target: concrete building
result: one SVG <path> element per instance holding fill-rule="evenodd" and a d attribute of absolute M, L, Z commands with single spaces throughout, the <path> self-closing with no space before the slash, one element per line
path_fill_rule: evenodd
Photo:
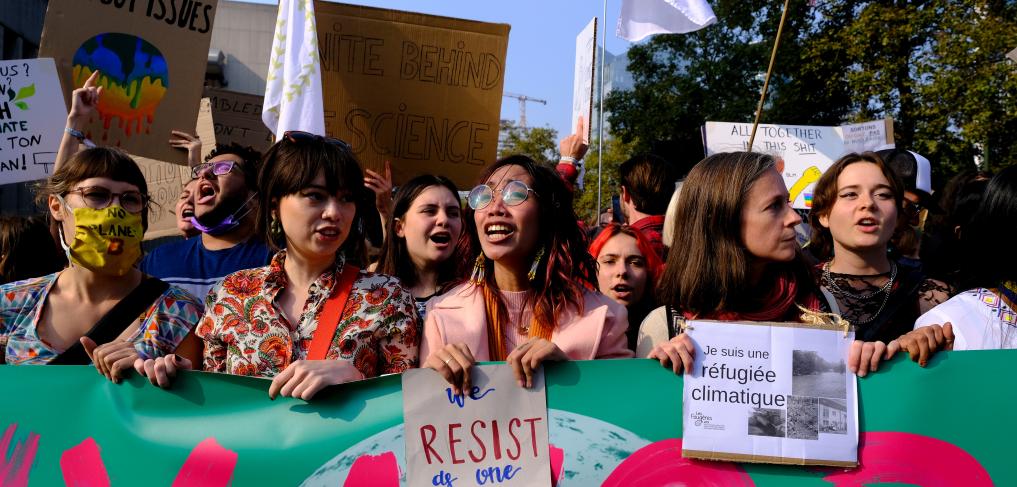
<path fill-rule="evenodd" d="M 634 86 L 634 78 L 628 70 L 628 63 L 627 52 L 617 55 L 605 50 L 604 59 L 605 63 L 604 68 L 605 75 L 604 80 L 604 91 L 606 96 L 615 91 L 631 90 Z M 599 60 L 596 67 L 597 71 L 594 81 L 594 96 L 595 104 L 600 100 L 600 75 L 599 71 L 600 65 Z M 595 106 L 591 127 L 595 138 L 599 132 L 599 107 Z M 604 111 L 605 135 L 609 133 L 610 129 L 609 118 L 610 112 Z"/>

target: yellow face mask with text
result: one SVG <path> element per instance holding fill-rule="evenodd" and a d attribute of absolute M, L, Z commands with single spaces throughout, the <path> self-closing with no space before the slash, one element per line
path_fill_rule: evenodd
<path fill-rule="evenodd" d="M 122 276 L 129 272 L 141 257 L 141 245 L 143 234 L 141 215 L 128 212 L 118 205 L 113 205 L 102 209 L 95 209 L 86 207 L 74 208 L 75 230 L 73 241 L 68 246 L 62 237 L 61 242 L 70 262 L 97 273 L 108 275 Z"/>

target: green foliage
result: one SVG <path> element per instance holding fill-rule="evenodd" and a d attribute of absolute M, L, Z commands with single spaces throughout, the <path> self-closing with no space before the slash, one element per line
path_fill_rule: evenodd
<path fill-rule="evenodd" d="M 502 120 L 500 128 L 500 141 L 498 153 L 498 157 L 502 158 L 511 155 L 526 155 L 540 163 L 551 165 L 556 164 L 559 159 L 558 142 L 558 135 L 556 130 L 548 127 L 536 127 L 524 128 L 517 126 L 512 120 Z"/>
<path fill-rule="evenodd" d="M 829 125 L 894 117 L 896 144 L 926 155 L 934 164 L 934 185 L 941 186 L 953 173 L 973 167 L 973 157 L 980 154 L 992 170 L 1017 162 L 1017 66 L 1002 55 L 1017 46 L 1017 2 L 993 0 L 958 2 L 954 0 L 822 0 L 811 8 L 806 0 L 791 1 L 762 120 L 767 123 Z M 648 150 L 685 165 L 695 164 L 704 155 L 699 129 L 705 121 L 752 122 L 779 19 L 781 3 L 755 0 L 719 0 L 713 3 L 719 23 L 690 35 L 661 35 L 629 49 L 630 68 L 635 80 L 634 90 L 612 93 L 605 102 L 613 132 L 627 142 L 636 141 L 636 150 Z"/>
<path fill-rule="evenodd" d="M 601 209 L 610 207 L 612 195 L 620 194 L 618 183 L 618 166 L 632 155 L 637 142 L 624 143 L 620 138 L 613 137 L 606 140 L 604 145 L 603 166 L 599 168 L 602 176 L 601 187 Z M 586 169 L 584 189 L 577 190 L 574 205 L 577 216 L 591 225 L 596 223 L 598 197 L 597 184 L 599 159 L 597 141 L 593 140 L 589 151 L 584 159 Z"/>

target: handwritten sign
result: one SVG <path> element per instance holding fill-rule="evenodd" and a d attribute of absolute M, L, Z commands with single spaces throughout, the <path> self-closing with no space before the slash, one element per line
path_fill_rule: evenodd
<path fill-rule="evenodd" d="M 51 174 L 66 122 L 67 112 L 63 104 L 55 66 L 53 59 L 29 59 L 23 60 L 0 61 L 0 184 L 44 179 Z"/>
<path fill-rule="evenodd" d="M 219 89 L 205 88 L 205 96 L 210 100 L 215 134 L 215 143 L 226 145 L 234 143 L 244 146 L 249 146 L 262 153 L 266 152 L 272 143 L 272 134 L 264 124 L 262 117 L 263 96 L 254 95 Z"/>
<path fill-rule="evenodd" d="M 683 456 L 716 460 L 807 465 L 855 466 L 857 462 L 858 430 L 856 378 L 846 367 L 848 350 L 853 340 L 853 332 L 845 334 L 842 329 L 825 329 L 821 326 L 779 323 L 692 321 L 687 332 L 696 346 L 693 374 L 685 376 L 683 404 Z"/>
<path fill-rule="evenodd" d="M 447 176 L 462 188 L 472 187 L 481 169 L 496 158 L 509 26 L 390 10 L 317 1 L 315 5 L 324 99 L 325 121 L 327 134 L 348 141 L 362 166 L 380 170 L 386 160 L 391 162 L 395 183 L 400 184 L 417 175 L 427 173 Z"/>
<path fill-rule="evenodd" d="M 759 124 L 753 146 L 753 150 L 781 157 L 784 162 L 782 173 L 790 194 L 793 207 L 801 209 L 811 208 L 814 186 L 822 174 L 835 161 L 845 154 L 873 150 L 893 143 L 892 119 L 888 119 L 836 127 Z M 702 132 L 707 155 L 723 152 L 748 150 L 748 143 L 752 130 L 752 123 L 707 122 Z"/>
<path fill-rule="evenodd" d="M 532 388 L 526 389 L 517 385 L 511 366 L 501 365 L 477 365 L 471 371 L 472 387 L 462 395 L 454 395 L 449 385 L 440 375 L 429 369 L 411 369 L 402 376 L 406 449 L 407 485 L 458 486 L 504 485 L 513 486 L 550 485 L 550 464 L 545 383 L 542 369 L 535 374 Z"/>
<path fill-rule="evenodd" d="M 105 90 L 97 105 L 97 112 L 83 132 L 98 145 L 120 147 L 129 153 L 186 166 L 186 154 L 167 145 L 172 130 L 186 130 L 194 125 L 202 89 L 217 0 L 86 1 L 76 0 L 49 0 L 39 51 L 41 56 L 54 57 L 64 90 L 65 101 L 68 107 L 71 90 L 82 86 L 93 72 L 100 71 L 98 83 Z"/>
<path fill-rule="evenodd" d="M 576 38 L 576 57 L 574 73 L 572 116 L 571 129 L 578 126 L 580 117 L 584 117 L 587 123 L 587 130 L 582 135 L 584 143 L 589 143 L 591 126 L 590 122 L 592 114 L 596 57 L 597 18 L 595 16 Z"/>

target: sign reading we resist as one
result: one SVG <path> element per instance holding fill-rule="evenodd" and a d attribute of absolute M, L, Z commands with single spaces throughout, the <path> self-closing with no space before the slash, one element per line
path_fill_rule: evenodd
<path fill-rule="evenodd" d="M 511 367 L 506 365 L 478 365 L 471 369 L 471 387 L 462 394 L 454 395 L 450 385 L 435 371 L 428 369 L 415 369 L 405 372 L 402 378 L 406 448 L 407 485 L 460 486 L 505 485 L 512 486 L 550 485 L 550 464 L 545 383 L 542 369 L 535 373 L 532 388 L 522 388 L 517 383 Z"/>

